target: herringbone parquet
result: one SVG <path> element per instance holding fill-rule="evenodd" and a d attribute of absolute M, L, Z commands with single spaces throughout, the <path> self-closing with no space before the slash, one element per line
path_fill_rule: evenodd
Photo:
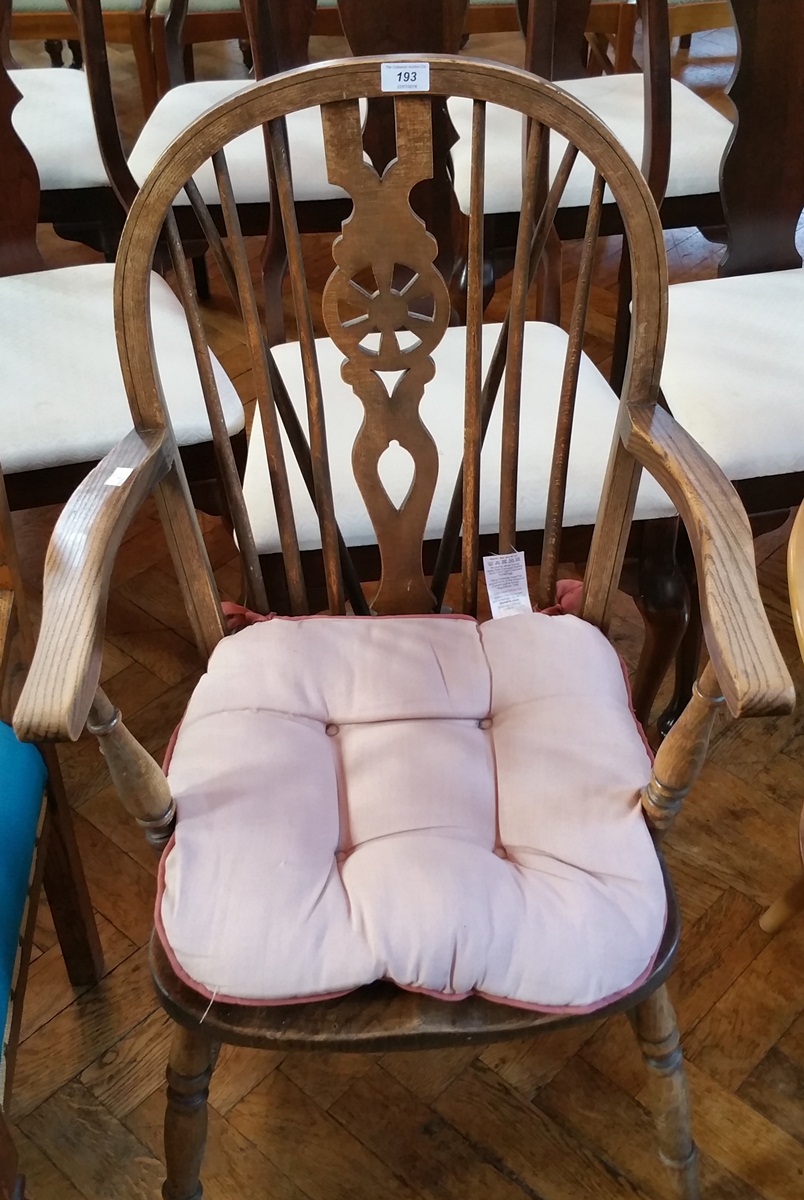
<path fill-rule="evenodd" d="M 527 1042 L 384 1057 L 271 1054 L 225 1048 L 214 1076 L 204 1195 L 210 1200 L 585 1200 L 670 1200 L 670 1185 L 655 1156 L 651 1126 L 643 1102 L 643 1071 L 624 1017 Z M 684 1038 L 707 1196 L 712 1200 L 798 1200 L 804 1193 L 804 916 L 772 939 L 758 929 L 758 913 L 799 868 L 795 834 L 804 791 L 804 729 L 800 711 L 790 718 L 720 725 L 710 763 L 667 845 L 687 926 L 674 986 Z M 69 988 L 46 907 L 42 907 L 28 992 L 12 1113 L 32 1200 L 156 1200 L 161 1184 L 163 1081 L 169 1032 L 150 985 L 145 948 L 151 925 L 156 863 L 117 806 L 94 742 L 84 739 L 63 752 L 64 772 L 105 949 L 106 973 L 101 984 L 81 994 Z M 157 519 L 150 507 L 136 521 L 119 554 L 108 621 L 105 686 L 144 745 L 160 754 L 201 669 Z M 804 683 L 787 604 L 783 538 L 771 535 L 758 545 L 765 598 L 796 680 Z M 684 75 L 708 93 L 723 93 L 733 48 L 726 34 L 697 35 Z M 214 282 L 207 323 L 217 352 L 247 402 L 253 391 L 224 297 Z M 718 252 L 694 230 L 667 235 L 673 279 L 713 274 Z M 34 592 L 54 511 L 41 509 L 16 520 L 29 582 Z M 612 325 L 614 278 L 603 251 L 595 294 L 597 360 L 605 362 Z M 205 521 L 211 557 L 225 589 L 236 592 L 239 575 L 231 541 L 218 522 Z M 130 61 L 121 51 L 114 61 L 124 126 L 130 136 L 139 119 Z M 615 627 L 616 640 L 631 660 L 639 646 L 640 624 L 624 600 Z M 91 256 L 43 231 L 43 244 L 52 263 L 85 261 Z M 200 53 L 200 71 L 238 70 L 236 50 Z M 324 282 L 325 244 L 312 237 L 305 243 L 310 277 Z M 516 57 L 516 39 L 490 38 L 469 47 Z M 53 369 L 80 371 L 81 347 L 74 362 Z"/>

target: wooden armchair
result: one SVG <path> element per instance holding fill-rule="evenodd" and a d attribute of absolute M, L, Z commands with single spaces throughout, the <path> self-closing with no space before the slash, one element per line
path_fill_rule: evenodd
<path fill-rule="evenodd" d="M 698 1195 L 678 1034 L 665 983 L 678 939 L 678 913 L 658 844 L 701 768 L 714 715 L 724 699 L 734 716 L 790 711 L 793 689 L 759 601 L 748 521 L 733 490 L 711 461 L 656 402 L 665 327 L 666 279 L 661 227 L 648 188 L 607 129 L 572 98 L 526 73 L 478 61 L 435 56 L 419 61 L 428 95 L 391 94 L 400 60 L 356 59 L 281 74 L 209 111 L 180 136 L 141 189 L 124 230 L 116 276 L 117 337 L 135 428 L 77 489 L 54 531 L 46 566 L 43 619 L 35 662 L 14 717 L 21 738 L 75 739 L 89 719 L 126 808 L 164 852 L 152 966 L 160 998 L 177 1023 L 168 1076 L 165 1200 L 197 1199 L 205 1136 L 207 1091 L 218 1043 L 330 1050 L 393 1050 L 506 1039 L 627 1008 L 651 1073 L 660 1149 L 687 1200 Z M 172 211 L 176 195 L 211 156 L 228 231 L 215 250 L 244 321 L 268 469 L 262 511 L 273 514 L 292 616 L 265 618 L 270 609 L 244 504 L 234 510 L 251 605 L 224 618 L 164 406 L 149 333 L 150 263 L 166 221 L 204 387 L 215 402 L 205 341 Z M 154 488 L 187 607 L 208 669 L 183 718 L 166 776 L 136 743 L 98 686 L 106 599 L 114 555 L 133 513 Z M 660 501 L 662 485 L 682 515 L 696 553 L 710 662 L 687 709 L 652 763 L 630 708 L 621 664 L 605 636 L 635 508 Z M 256 126 L 267 130 L 286 235 L 301 362 L 293 387 L 285 386 L 262 326 L 227 166 L 228 146 Z M 411 190 L 432 172 L 434 138 L 429 97 L 458 95 L 474 103 L 467 327 L 451 327 L 447 283 L 435 268 L 437 246 L 409 205 Z M 538 197 L 539 160 L 550 127 L 595 163 L 588 228 L 568 333 L 526 321 L 526 296 L 561 190 Z M 509 106 L 533 121 L 511 309 L 502 328 L 482 326 L 483 174 L 486 102 Z M 328 177 L 351 195 L 355 208 L 333 247 L 334 269 L 321 299 L 326 338 L 316 338 L 289 175 L 284 117 L 313 103 L 321 105 Z M 580 395 L 594 370 L 581 353 L 604 186 L 620 203 L 635 285 L 623 397 Z M 594 476 L 597 518 L 584 581 L 559 581 L 568 475 L 600 448 L 601 437 L 612 452 Z M 544 453 L 551 469 L 542 496 L 546 533 L 538 579 L 517 580 L 518 508 L 532 502 L 533 465 Z M 381 179 L 364 155 L 360 100 L 393 98 L 397 156 Z M 443 601 L 422 554 L 433 523 L 443 528 L 452 490 L 458 496 L 459 568 Z M 380 547 L 379 584 L 360 588 L 344 532 L 351 508 L 361 509 Z M 486 559 L 485 581 L 503 571 L 509 584 L 491 598 L 513 614 L 481 624 L 480 546 L 490 532 L 501 559 Z M 312 616 L 301 557 L 311 541 L 322 547 L 327 613 Z M 354 486 L 341 485 L 351 460 Z"/>
<path fill-rule="evenodd" d="M 8 495 L 12 510 L 64 502 L 79 481 L 130 428 L 130 417 L 115 347 L 113 312 L 113 265 L 93 264 L 48 270 L 35 241 L 40 208 L 36 165 L 16 131 L 11 117 L 20 98 L 14 84 L 19 72 L 8 73 L 0 62 L 0 193 L 4 196 L 0 226 L 0 372 L 4 399 L 0 414 L 0 444 L 3 450 Z M 218 460 L 211 441 L 210 420 L 195 376 L 192 352 L 179 303 L 165 281 L 158 277 L 154 284 L 154 334 L 163 364 L 169 406 L 198 504 L 212 512 L 226 512 L 226 502 L 219 488 Z M 223 453 L 245 465 L 244 411 L 234 388 L 215 360 L 223 400 L 222 419 L 227 436 Z"/>

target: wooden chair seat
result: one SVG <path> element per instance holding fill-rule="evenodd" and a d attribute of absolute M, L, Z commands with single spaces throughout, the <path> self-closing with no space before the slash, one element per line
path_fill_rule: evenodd
<path fill-rule="evenodd" d="M 0 413 L 0 442 L 3 446 L 6 481 L 15 508 L 23 476 L 39 476 L 41 495 L 42 472 L 81 464 L 83 474 L 131 429 L 131 419 L 117 353 L 113 314 L 114 267 L 110 264 L 94 264 L 0 277 L 0 307 L 5 315 L 0 351 L 0 372 L 9 402 Z M 195 379 L 194 357 L 180 303 L 163 279 L 156 275 L 153 282 L 154 333 L 164 371 L 165 388 L 179 444 L 189 447 L 208 445 L 212 437 L 203 395 Z M 242 431 L 245 419 L 242 405 L 230 380 L 213 358 L 227 432 L 233 437 Z M 88 346 L 79 370 L 61 375 L 57 387 L 54 379 L 55 365 L 72 361 L 78 340 Z"/>
<path fill-rule="evenodd" d="M 522 405 L 522 435 L 517 508 L 519 531 L 543 530 L 552 452 L 552 440 L 567 346 L 566 332 L 554 324 L 530 322 L 525 326 L 524 369 L 540 386 Z M 564 522 L 566 528 L 593 526 L 619 402 L 595 364 L 583 355 L 577 397 L 578 426 L 571 450 Z M 341 377 L 342 354 L 330 339 L 316 340 L 322 375 L 324 401 L 333 449 L 332 480 L 342 535 L 350 548 L 376 545 L 373 527 L 350 466 L 350 450 L 362 422 L 362 408 L 350 386 Z M 443 528 L 462 451 L 457 433 L 461 426 L 466 352 L 465 330 L 449 327 L 434 354 L 436 373 L 422 400 L 421 413 L 439 448 L 439 476 L 425 532 L 427 540 L 436 540 Z M 272 493 L 263 487 L 267 463 L 262 427 L 256 422 L 250 440 L 243 488 L 259 554 L 278 554 L 281 545 Z M 495 531 L 500 478 L 501 413 L 497 410 L 487 431 L 481 479 L 480 535 Z M 307 551 L 321 548 L 319 524 L 308 491 L 285 437 L 291 487 L 301 548 Z M 302 360 L 297 341 L 274 348 L 274 358 L 288 393 L 296 405 L 301 423 L 306 424 Z M 402 502 L 412 479 L 412 459 L 398 448 L 388 452 L 382 468 L 383 485 L 394 503 Z M 639 521 L 676 515 L 672 502 L 649 475 L 642 479 L 635 515 Z M 482 329 L 483 361 L 489 363 L 501 325 L 487 322 Z"/>
<path fill-rule="evenodd" d="M 672 124 L 667 198 L 716 194 L 719 190 L 719 167 L 733 129 L 732 122 L 675 79 L 671 83 Z M 644 80 L 637 74 L 617 74 L 558 82 L 560 86 L 584 104 L 607 125 L 637 163 L 641 162 L 645 132 Z M 486 180 L 486 212 L 492 214 L 518 211 L 521 201 L 522 124 L 510 110 L 489 111 Z M 448 107 L 460 139 L 452 151 L 456 193 L 462 211 L 468 212 L 471 106 L 453 99 Z M 592 175 L 591 163 L 577 162 L 561 203 L 562 208 L 584 207 Z M 551 166 L 554 174 L 564 148 L 559 139 L 551 149 Z"/>

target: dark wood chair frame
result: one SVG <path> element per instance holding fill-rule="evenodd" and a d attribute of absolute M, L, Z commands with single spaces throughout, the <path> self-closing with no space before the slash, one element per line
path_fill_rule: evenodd
<path fill-rule="evenodd" d="M 121 241 L 116 297 L 120 353 L 136 428 L 80 487 L 60 519 L 46 566 L 43 620 L 35 663 L 14 718 L 19 736 L 76 739 L 86 722 L 97 736 L 123 803 L 158 847 L 167 843 L 176 816 L 168 782 L 153 760 L 138 746 L 99 686 L 107 582 L 124 530 L 145 497 L 155 488 L 183 594 L 200 649 L 206 656 L 227 632 L 217 591 L 164 411 L 149 346 L 148 280 L 165 220 L 204 385 L 215 398 L 194 297 L 172 210 L 175 195 L 216 147 L 214 162 L 229 234 L 214 249 L 239 301 L 248 333 L 293 612 L 309 608 L 279 433 L 285 406 L 269 366 L 270 350 L 259 316 L 222 146 L 245 128 L 263 125 L 272 152 L 305 369 L 310 437 L 306 455 L 318 511 L 329 612 L 381 613 L 431 611 L 439 605 L 421 558 L 422 535 L 434 484 L 431 453 L 418 436 L 419 373 L 450 320 L 447 286 L 433 266 L 434 245 L 408 205 L 414 179 L 426 178 L 430 111 L 423 97 L 396 97 L 399 161 L 408 165 L 392 222 L 376 208 L 344 228 L 324 307 L 327 329 L 356 371 L 354 387 L 367 412 L 353 461 L 384 561 L 377 595 L 365 597 L 341 545 L 331 491 L 324 414 L 282 116 L 316 102 L 325 110 L 331 173 L 356 197 L 366 185 L 356 97 L 380 97 L 380 59 L 363 58 L 299 70 L 222 104 L 176 140 L 170 159 L 141 189 Z M 555 596 L 567 451 L 605 178 L 624 209 L 633 277 L 633 318 L 617 428 L 583 587 L 581 617 L 606 629 L 623 560 L 642 465 L 668 490 L 686 523 L 699 568 L 705 632 L 711 656 L 691 702 L 660 749 L 641 804 L 657 842 L 670 825 L 702 766 L 715 713 L 724 699 L 734 716 L 790 711 L 793 687 L 759 601 L 750 529 L 737 497 L 716 467 L 656 403 L 666 316 L 666 272 L 660 223 L 648 189 L 607 130 L 567 96 L 527 74 L 487 63 L 431 56 L 430 93 L 474 98 L 472 196 L 482 205 L 484 100 L 515 106 L 535 123 L 556 124 L 599 165 L 570 329 L 539 585 L 541 607 Z M 374 1051 L 492 1041 L 567 1024 L 571 1019 L 471 999 L 450 1005 L 379 982 L 335 1001 L 260 1008 L 204 999 L 178 979 L 156 939 L 150 956 L 160 1000 L 177 1023 L 168 1072 L 165 1200 L 197 1200 L 206 1129 L 206 1099 L 218 1042 L 249 1046 Z M 373 424 L 370 374 L 357 345 L 361 332 L 338 307 L 356 270 L 387 248 L 387 231 L 399 221 L 409 232 L 404 259 L 432 303 L 432 325 L 379 428 Z M 636 992 L 603 1011 L 630 1010 L 651 1078 L 662 1155 L 686 1200 L 699 1196 L 677 1027 L 665 985 L 678 941 L 678 913 L 668 881 L 669 925 L 650 976 Z M 551 220 L 537 202 L 541 134 L 532 132 L 507 343 L 498 548 L 506 553 L 516 538 L 516 457 L 525 299 Z M 462 611 L 476 613 L 479 558 L 479 468 L 484 402 L 479 346 L 482 321 L 483 219 L 476 211 L 470 222 L 464 470 L 461 476 L 461 574 L 455 591 Z M 408 447 L 416 466 L 410 492 L 398 509 L 388 504 L 376 463 L 393 439 Z M 233 508 L 252 607 L 264 612 L 269 604 L 243 504 Z M 373 317 L 380 329 L 400 329 L 398 295 L 389 283 Z M 132 471 L 122 487 L 104 490 L 101 482 L 120 464 Z"/>

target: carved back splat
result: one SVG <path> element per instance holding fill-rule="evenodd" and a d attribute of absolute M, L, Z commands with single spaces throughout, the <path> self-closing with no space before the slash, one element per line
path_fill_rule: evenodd
<path fill-rule="evenodd" d="M 379 592 L 372 602 L 377 611 L 419 611 L 432 607 L 433 599 L 422 570 L 421 546 L 439 469 L 436 445 L 419 417 L 419 403 L 436 370 L 431 356 L 449 324 L 450 304 L 447 286 L 434 265 L 438 245 L 409 205 L 410 192 L 417 183 L 432 176 L 433 164 L 431 107 L 427 98 L 401 97 L 396 99 L 397 155 L 381 176 L 364 160 L 359 109 L 356 100 L 328 106 L 322 112 L 329 179 L 349 192 L 355 207 L 332 251 L 336 267 L 325 288 L 322 300 L 324 322 L 330 337 L 346 356 L 341 372 L 364 406 L 364 421 L 352 451 L 355 476 L 377 536 L 383 567 Z M 397 507 L 386 492 L 379 475 L 379 459 L 394 441 L 411 456 L 415 473 L 407 495 Z M 403 372 L 390 390 L 382 375 L 386 372 Z M 374 278 L 366 287 L 360 279 L 368 270 Z"/>

